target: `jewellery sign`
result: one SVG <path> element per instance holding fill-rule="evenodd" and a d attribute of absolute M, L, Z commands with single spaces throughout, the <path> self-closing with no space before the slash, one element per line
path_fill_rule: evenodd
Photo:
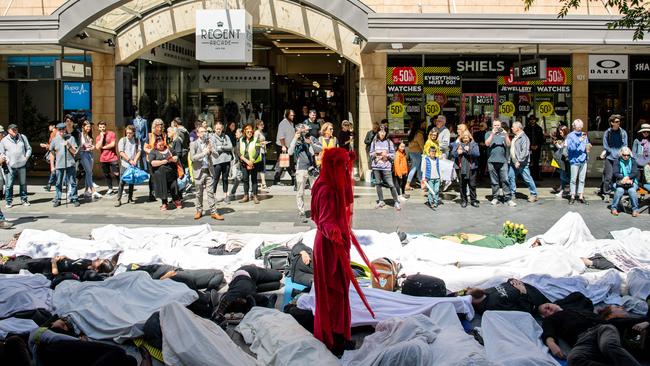
<path fill-rule="evenodd" d="M 628 66 L 628 55 L 589 55 L 589 80 L 596 80 L 602 79 L 611 80 L 627 80 L 629 71 Z"/>
<path fill-rule="evenodd" d="M 252 62 L 252 49 L 253 41 L 252 16 L 246 11 L 242 9 L 221 9 L 219 10 L 197 10 L 196 15 L 196 59 L 205 62 L 222 62 L 245 63 Z"/>

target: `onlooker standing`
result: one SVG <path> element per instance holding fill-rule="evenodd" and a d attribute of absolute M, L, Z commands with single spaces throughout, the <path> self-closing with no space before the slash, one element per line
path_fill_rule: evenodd
<path fill-rule="evenodd" d="M 375 185 L 378 198 L 376 208 L 383 208 L 385 205 L 382 188 L 382 185 L 387 185 L 390 190 L 394 203 L 394 208 L 399 211 L 401 209 L 396 190 L 393 183 L 392 174 L 392 162 L 395 158 L 395 149 L 393 144 L 387 137 L 387 129 L 381 127 L 371 145 L 370 154 L 372 158 L 372 168 L 375 181 Z"/>
<path fill-rule="evenodd" d="M 582 131 L 583 125 L 583 120 L 577 119 L 572 122 L 573 130 L 566 138 L 566 143 L 568 159 L 570 166 L 570 197 L 569 204 L 574 204 L 576 199 L 576 195 L 578 195 L 578 200 L 585 205 L 589 204 L 584 198 L 584 188 L 587 169 L 588 154 L 591 148 L 587 134 Z"/>
<path fill-rule="evenodd" d="M 163 140 L 158 140 L 155 144 L 155 149 L 151 150 L 149 154 L 149 158 L 153 173 L 151 179 L 155 181 L 154 185 L 156 197 L 161 200 L 160 211 L 166 211 L 168 207 L 168 200 L 170 196 L 177 209 L 182 209 L 182 205 L 181 198 L 177 183 L 178 174 L 177 169 L 178 156 L 174 156 L 168 148 L 166 144 Z"/>
<path fill-rule="evenodd" d="M 567 127 L 563 125 L 560 125 L 557 130 L 556 134 L 554 137 L 554 141 L 551 145 L 551 149 L 553 150 L 553 158 L 559 167 L 558 170 L 560 178 L 560 185 L 558 189 L 554 188 L 552 193 L 556 194 L 556 197 L 561 198 L 567 194 L 570 182 L 570 165 L 568 161 L 568 155 L 566 143 L 566 138 L 569 132 Z"/>
<path fill-rule="evenodd" d="M 96 191 L 93 180 L 93 170 L 94 162 L 93 151 L 95 147 L 94 141 L 91 134 L 92 132 L 92 122 L 87 120 L 83 122 L 81 131 L 79 151 L 80 161 L 85 173 L 85 189 L 84 196 L 87 199 L 98 199 L 103 197 Z"/>
<path fill-rule="evenodd" d="M 257 181 L 257 171 L 261 162 L 261 154 L 260 152 L 261 146 L 259 142 L 254 136 L 253 128 L 250 124 L 245 126 L 243 132 L 244 134 L 238 143 L 236 150 L 238 157 L 241 161 L 242 165 L 242 175 L 244 190 L 244 196 L 240 203 L 247 203 L 250 199 L 248 192 L 251 187 L 253 197 L 252 198 L 255 204 L 259 204 Z"/>
<path fill-rule="evenodd" d="M 13 223 L 8 222 L 5 217 L 1 210 L 0 212 L 0 229 L 9 229 L 13 227 Z M 5 158 L 2 156 L 0 156 L 0 164 L 6 163 L 5 162 Z"/>
<path fill-rule="evenodd" d="M 45 160 L 49 162 L 49 147 L 52 141 L 58 134 L 56 127 L 57 123 L 56 121 L 50 121 L 48 124 L 48 129 L 49 133 L 48 142 L 46 143 L 40 143 L 40 147 L 46 150 Z M 48 193 L 51 189 L 51 186 L 55 185 L 56 181 L 56 176 L 54 173 L 50 173 L 49 177 L 48 182 L 44 188 Z"/>
<path fill-rule="evenodd" d="M 461 202 L 461 207 L 466 207 L 468 203 L 467 194 L 469 189 L 470 202 L 473 207 L 479 207 L 476 191 L 476 180 L 478 168 L 478 161 L 480 154 L 478 144 L 472 140 L 472 134 L 466 129 L 459 137 L 459 141 L 453 144 L 451 150 L 452 155 L 459 173 Z"/>
<path fill-rule="evenodd" d="M 310 174 L 313 170 L 315 163 L 315 150 L 310 136 L 306 136 L 308 131 L 305 125 L 301 124 L 296 127 L 296 131 L 289 146 L 288 153 L 294 157 L 296 173 L 296 182 L 297 186 L 296 193 L 296 200 L 298 211 L 298 216 L 302 223 L 308 223 L 305 211 L 304 195 L 307 182 L 312 185 L 316 177 Z"/>
<path fill-rule="evenodd" d="M 323 154 L 325 150 L 339 146 L 337 138 L 333 136 L 333 124 L 326 121 L 322 126 L 320 130 L 320 136 L 316 137 L 309 132 L 310 136 L 316 140 L 314 149 L 317 154 L 316 160 L 317 166 L 320 166 Z"/>
<path fill-rule="evenodd" d="M 67 185 L 67 199 L 70 199 L 75 207 L 81 206 L 77 194 L 76 169 L 76 165 L 74 157 L 77 153 L 77 145 L 74 137 L 66 133 L 66 124 L 61 123 L 56 126 L 59 135 L 53 139 L 50 145 L 50 164 L 51 172 L 56 172 L 56 188 L 55 197 L 53 203 L 53 207 L 59 207 L 62 193 L 63 185 Z"/>
<path fill-rule="evenodd" d="M 541 176 L 540 171 L 540 163 L 542 146 L 545 144 L 545 138 L 543 128 L 537 124 L 537 117 L 533 115 L 529 117 L 528 122 L 524 130 L 524 132 L 529 139 L 530 143 L 530 172 L 534 180 L 540 180 Z"/>
<path fill-rule="evenodd" d="M 233 157 L 231 161 L 229 173 L 228 178 L 233 180 L 233 184 L 230 190 L 229 199 L 225 201 L 228 205 L 230 201 L 235 200 L 235 194 L 239 185 L 242 180 L 243 175 L 241 171 L 241 160 L 237 158 L 235 150 L 236 146 L 233 149 Z M 237 128 L 235 132 L 236 141 L 238 141 L 243 135 L 241 128 Z M 248 196 L 248 191 L 244 193 Z"/>
<path fill-rule="evenodd" d="M 303 124 L 305 124 L 309 130 L 309 135 L 314 138 L 318 138 L 321 130 L 321 126 L 319 122 L 317 120 L 317 114 L 316 110 L 310 110 L 309 113 L 309 117 L 305 120 L 304 120 Z"/>
<path fill-rule="evenodd" d="M 638 131 L 639 137 L 634 141 L 632 151 L 635 159 L 641 170 L 650 163 L 650 124 L 642 123 L 640 126 L 640 130 Z"/>
<path fill-rule="evenodd" d="M 432 145 L 429 149 L 427 155 L 423 157 L 421 166 L 422 180 L 422 187 L 426 189 L 427 193 L 427 200 L 426 204 L 432 209 L 436 209 L 440 203 L 440 199 L 439 195 L 440 185 L 439 156 L 440 152 L 437 147 Z"/>
<path fill-rule="evenodd" d="M 481 121 L 479 125 L 479 130 L 473 133 L 473 140 L 478 144 L 479 148 L 480 156 L 478 162 L 478 177 L 479 179 L 486 174 L 487 162 L 488 154 L 487 147 L 485 143 L 487 128 L 487 123 Z"/>
<path fill-rule="evenodd" d="M 411 183 L 415 178 L 418 183 L 420 180 L 421 175 L 420 168 L 424 146 L 424 132 L 423 128 L 427 121 L 418 122 L 414 121 L 408 134 L 407 143 L 408 141 L 408 156 L 411 163 L 411 167 L 406 180 L 406 190 L 411 190 Z"/>
<path fill-rule="evenodd" d="M 373 122 L 372 127 L 372 129 L 367 132 L 365 137 L 364 140 L 365 147 L 368 159 L 368 168 L 372 170 L 372 158 L 370 155 L 370 151 L 371 145 L 375 138 L 380 127 L 378 122 Z"/>
<path fill-rule="evenodd" d="M 183 125 L 183 120 L 179 117 L 175 117 L 173 122 L 176 128 L 176 134 L 181 142 L 181 151 L 180 158 L 181 164 L 186 170 L 188 166 L 188 158 L 190 139 L 189 132 Z"/>
<path fill-rule="evenodd" d="M 627 146 L 623 146 L 619 151 L 619 160 L 613 167 L 613 173 L 612 175 L 615 182 L 614 188 L 616 189 L 615 194 L 610 207 L 612 215 L 619 216 L 618 205 L 625 192 L 629 195 L 632 211 L 632 217 L 639 217 L 639 210 L 637 193 L 640 175 L 637 163 L 632 156 L 632 152 Z"/>
<path fill-rule="evenodd" d="M 293 121 L 295 114 L 293 110 L 287 109 L 284 114 L 284 119 L 279 123 L 276 141 L 276 143 L 278 150 L 278 162 L 276 166 L 273 185 L 279 185 L 281 177 L 285 169 L 289 172 L 292 181 L 292 185 L 295 185 L 295 174 L 293 162 L 291 160 L 288 168 L 281 168 L 279 164 L 279 155 L 282 153 L 287 153 L 288 147 L 295 133 L 294 125 Z"/>
<path fill-rule="evenodd" d="M 224 132 L 223 134 L 224 125 L 219 121 L 214 124 L 215 132 L 208 137 L 211 147 L 211 161 L 213 168 L 212 180 L 213 184 L 210 188 L 215 195 L 219 181 L 221 178 L 224 197 L 224 201 L 227 205 L 230 201 L 230 198 L 228 194 L 228 181 L 233 149 L 230 139 Z"/>
<path fill-rule="evenodd" d="M 11 209 L 13 198 L 13 185 L 15 180 L 18 179 L 20 190 L 20 197 L 23 205 L 30 206 L 27 195 L 26 172 L 27 168 L 26 165 L 32 154 L 32 149 L 26 137 L 18 132 L 18 127 L 14 124 L 10 124 L 7 129 L 9 134 L 0 140 L 0 155 L 4 155 L 9 171 L 6 177 L 5 193 L 6 207 Z"/>
<path fill-rule="evenodd" d="M 348 120 L 343 120 L 341 124 L 341 131 L 339 132 L 338 139 L 340 147 L 344 148 L 349 151 L 354 150 L 353 145 L 353 139 L 354 141 L 352 125 Z"/>
<path fill-rule="evenodd" d="M 107 130 L 107 125 L 105 121 L 99 121 L 98 126 L 99 134 L 96 138 L 96 149 L 100 151 L 100 162 L 104 175 L 108 189 L 106 193 L 108 195 L 113 195 L 117 192 L 113 187 L 113 178 L 116 177 L 119 179 L 119 163 L 117 154 L 115 153 L 116 137 L 115 132 Z"/>
<path fill-rule="evenodd" d="M 408 164 L 408 160 L 406 150 L 406 145 L 402 142 L 398 147 L 395 156 L 395 160 L 393 168 L 393 179 L 395 187 L 397 191 L 399 201 L 403 202 L 407 200 L 406 191 L 407 178 L 409 170 Z"/>
<path fill-rule="evenodd" d="M 609 119 L 610 128 L 606 130 L 603 136 L 603 144 L 604 150 L 601 154 L 601 158 L 605 159 L 603 167 L 603 179 L 599 194 L 603 195 L 606 200 L 612 189 L 612 181 L 613 167 L 619 159 L 618 153 L 621 148 L 628 145 L 628 139 L 627 132 L 620 127 L 621 121 L 620 115 L 611 115 Z"/>
<path fill-rule="evenodd" d="M 227 128 L 225 132 L 225 134 L 229 137 L 231 141 L 231 145 L 234 146 L 236 145 L 239 139 L 236 135 L 237 131 L 240 130 L 235 122 L 228 122 L 227 124 Z M 285 113 L 286 115 L 286 110 Z"/>
<path fill-rule="evenodd" d="M 143 150 L 147 156 L 147 162 L 152 161 L 150 156 L 151 152 L 155 150 L 157 145 L 159 141 L 162 141 L 166 147 L 167 142 L 167 138 L 164 132 L 164 122 L 161 120 L 163 119 L 155 118 L 152 123 L 151 133 L 148 134 L 147 138 L 147 142 L 148 143 L 144 144 Z M 149 181 L 149 202 L 155 202 L 156 198 L 155 199 L 154 193 L 156 189 L 155 184 L 153 177 L 153 170 L 151 166 L 150 169 L 151 178 Z"/>
<path fill-rule="evenodd" d="M 168 146 L 173 156 L 177 156 L 179 164 L 184 168 L 187 164 L 187 161 L 183 162 L 182 159 L 183 154 L 182 139 L 178 134 L 178 128 L 174 127 L 169 127 L 167 130 Z"/>
<path fill-rule="evenodd" d="M 199 127 L 197 131 L 197 140 L 190 143 L 190 154 L 196 191 L 196 212 L 194 218 L 196 220 L 200 219 L 203 214 L 203 193 L 207 190 L 208 204 L 210 212 L 210 217 L 216 220 L 224 220 L 224 217 L 219 214 L 216 208 L 213 186 L 217 185 L 212 181 L 215 176 L 214 167 L 219 165 L 213 163 L 212 158 L 215 147 L 211 142 L 205 127 Z M 224 139 L 228 140 L 227 136 L 222 135 Z M 223 125 L 219 124 L 222 131 Z M 227 177 L 227 170 L 224 175 Z"/>
<path fill-rule="evenodd" d="M 509 183 L 510 193 L 513 199 L 515 197 L 516 189 L 516 179 L 517 175 L 520 175 L 529 188 L 530 194 L 527 201 L 532 203 L 538 200 L 535 182 L 531 176 L 528 165 L 530 160 L 530 142 L 526 134 L 524 133 L 521 122 L 514 122 L 512 126 L 512 130 L 514 136 L 511 142 L 510 151 L 510 156 Z"/>
<path fill-rule="evenodd" d="M 255 122 L 256 128 L 257 128 L 254 134 L 256 138 L 260 141 L 261 146 L 262 162 L 261 167 L 258 173 L 261 179 L 261 189 L 267 189 L 266 181 L 265 177 L 266 165 L 266 146 L 268 143 L 266 139 L 266 135 L 263 130 L 265 126 L 263 121 L 258 118 Z"/>
<path fill-rule="evenodd" d="M 118 151 L 120 158 L 120 177 L 123 175 L 124 171 L 130 167 L 136 167 L 140 159 L 142 152 L 140 142 L 135 137 L 135 130 L 134 126 L 130 125 L 126 127 L 125 132 L 126 136 L 121 138 L 118 143 Z M 127 184 L 120 178 L 117 195 L 117 201 L 114 207 L 120 207 L 125 184 Z M 128 196 L 127 203 L 135 203 L 133 196 L 134 185 L 129 183 L 128 190 Z"/>
<path fill-rule="evenodd" d="M 450 140 L 450 130 L 446 126 L 446 117 L 443 115 L 439 115 L 436 120 L 436 129 L 438 133 L 438 142 L 441 153 L 443 158 L 447 158 L 449 154 Z"/>
<path fill-rule="evenodd" d="M 488 148 L 488 158 L 487 162 L 489 171 L 492 191 L 492 196 L 491 205 L 499 204 L 498 195 L 499 187 L 503 192 L 503 201 L 512 207 L 517 205 L 512 199 L 509 186 L 508 175 L 508 163 L 507 152 L 511 143 L 509 136 L 502 126 L 500 120 L 496 119 L 492 123 L 492 130 L 486 133 L 485 143 Z"/>

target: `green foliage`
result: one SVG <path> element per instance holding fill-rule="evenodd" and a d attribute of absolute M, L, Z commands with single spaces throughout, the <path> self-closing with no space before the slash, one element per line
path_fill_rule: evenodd
<path fill-rule="evenodd" d="M 627 29 L 634 30 L 633 40 L 640 40 L 644 38 L 645 33 L 650 31 L 650 2 L 646 0 L 586 0 L 589 1 L 597 1 L 605 4 L 608 8 L 617 9 L 621 17 L 606 24 L 609 29 Z M 570 10 L 579 8 L 582 4 L 583 0 L 559 0 L 562 6 L 558 14 L 558 18 L 562 18 L 566 16 Z M 535 0 L 524 0 L 525 8 L 527 12 L 534 4 Z"/>

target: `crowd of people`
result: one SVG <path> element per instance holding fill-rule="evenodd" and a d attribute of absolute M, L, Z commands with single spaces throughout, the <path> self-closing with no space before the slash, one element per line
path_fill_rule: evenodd
<path fill-rule="evenodd" d="M 258 203 L 271 185 L 283 185 L 282 178 L 287 172 L 295 191 L 298 216 L 303 223 L 308 221 L 303 197 L 318 175 L 321 157 L 325 150 L 336 147 L 354 150 L 354 133 L 352 124 L 347 120 L 336 126 L 305 105 L 299 118 L 293 110 L 286 110 L 278 127 L 275 143 L 267 135 L 263 120 L 240 127 L 234 121 L 227 124 L 198 119 L 191 131 L 184 127 L 181 118 L 175 117 L 168 124 L 158 117 L 150 124 L 138 114 L 125 129 L 124 136 L 120 138 L 102 121 L 98 121 L 95 138 L 93 121 L 66 116 L 63 123 L 49 123 L 49 140 L 39 145 L 47 151 L 46 158 L 51 171 L 45 190 L 55 189 L 53 207 L 60 206 L 65 192 L 65 202 L 77 207 L 83 202 L 113 197 L 120 208 L 127 185 L 127 203 L 134 203 L 134 185 L 124 183 L 123 174 L 134 166 L 150 174 L 148 201 L 160 201 L 160 210 L 182 209 L 185 194 L 194 188 L 197 220 L 204 215 L 203 192 L 208 196 L 207 209 L 213 220 L 224 220 L 217 208 L 218 202 L 231 203 L 240 184 L 245 191 L 239 203 Z M 420 187 L 427 198 L 426 205 L 434 210 L 444 203 L 441 194 L 457 181 L 461 207 L 480 207 L 476 191 L 477 181 L 488 175 L 492 193 L 489 204 L 516 206 L 517 178 L 521 178 L 529 190 L 528 201 L 533 203 L 539 200 L 536 182 L 541 179 L 540 156 L 547 139 L 535 116 L 529 117 L 525 127 L 518 120 L 511 124 L 494 118 L 488 130 L 488 122 L 459 124 L 452 133 L 444 115 L 439 115 L 428 127 L 426 121 L 412 123 L 404 140 L 391 135 L 386 120 L 374 124 L 363 140 L 374 187 L 377 193 L 376 208 L 385 208 L 384 188 L 388 189 L 395 209 L 399 211 L 413 189 Z M 611 115 L 609 128 L 603 134 L 603 152 L 595 158 L 603 161 L 603 177 L 598 194 L 608 202 L 612 215 L 619 215 L 622 198 L 627 195 L 632 216 L 639 216 L 638 190 L 650 188 L 650 124 L 639 120 L 639 129 L 633 139 L 621 126 L 621 116 Z M 576 118 L 570 126 L 560 125 L 550 133 L 553 164 L 559 174 L 559 185 L 552 191 L 558 197 L 567 199 L 569 204 L 588 204 L 584 192 L 587 165 L 592 147 L 582 121 Z M 14 123 L 0 141 L 0 158 L 6 209 L 13 206 L 13 184 L 18 181 L 22 205 L 29 205 L 26 180 L 27 167 L 33 158 L 30 143 Z M 277 158 L 272 182 L 266 183 L 267 153 L 274 147 Z M 92 174 L 97 156 L 107 190 L 101 195 Z M 0 212 L 0 228 L 12 227 Z M 84 186 L 84 193 L 80 196 L 77 188 Z"/>

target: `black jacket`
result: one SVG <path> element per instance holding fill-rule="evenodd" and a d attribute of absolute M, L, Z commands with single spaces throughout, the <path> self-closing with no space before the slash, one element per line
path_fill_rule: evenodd
<path fill-rule="evenodd" d="M 530 313 L 534 313 L 538 306 L 549 301 L 538 289 L 528 284 L 524 284 L 526 288 L 526 294 L 521 294 L 518 289 L 508 282 L 506 282 L 485 290 L 486 297 L 476 308 L 476 312 L 481 315 L 484 311 L 493 310 L 502 310 L 521 311 Z"/>

